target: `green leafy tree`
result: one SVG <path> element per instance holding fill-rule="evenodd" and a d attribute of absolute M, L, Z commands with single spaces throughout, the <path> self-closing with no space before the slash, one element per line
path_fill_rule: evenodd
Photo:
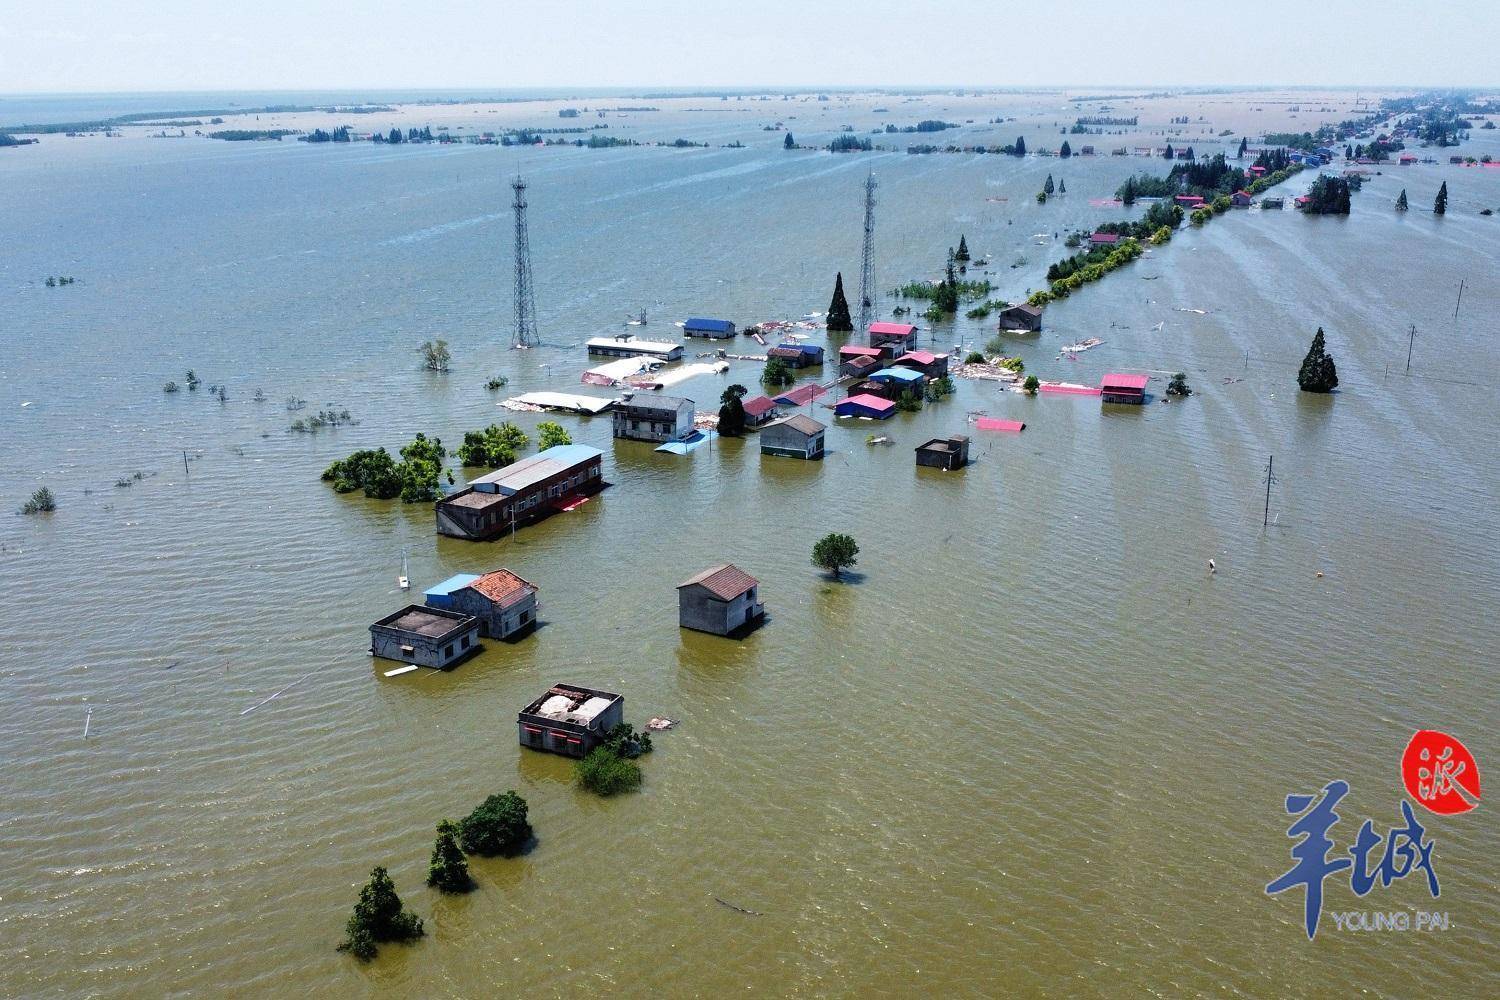
<path fill-rule="evenodd" d="M 1071 147 L 1068 141 L 1064 140 L 1061 145 L 1059 152 L 1059 156 L 1062 158 L 1068 158 L 1072 156 L 1072 152 Z"/>
<path fill-rule="evenodd" d="M 367 497 L 374 499 L 391 499 L 401 494 L 402 482 L 396 462 L 384 448 L 357 451 L 345 459 L 333 462 L 323 473 L 322 480 L 331 483 L 336 492 L 346 493 L 362 490 Z"/>
<path fill-rule="evenodd" d="M 853 324 L 843 285 L 841 272 L 837 272 L 836 277 L 836 283 L 831 302 L 828 309 L 826 327 L 829 333 L 847 333 L 853 331 Z"/>
<path fill-rule="evenodd" d="M 794 373 L 788 362 L 781 358 L 770 358 L 767 363 L 761 377 L 762 385 L 773 388 L 791 384 L 794 380 Z"/>
<path fill-rule="evenodd" d="M 719 411 L 717 428 L 720 435 L 728 437 L 739 437 L 745 432 L 746 416 L 742 401 L 748 391 L 745 386 L 735 383 L 724 390 L 721 396 L 721 406 Z"/>
<path fill-rule="evenodd" d="M 817 542 L 812 551 L 812 560 L 813 564 L 832 573 L 836 579 L 841 577 L 842 569 L 856 565 L 859 548 L 852 536 L 840 533 L 830 533 Z"/>
<path fill-rule="evenodd" d="M 946 374 L 928 381 L 925 388 L 925 395 L 927 400 L 936 402 L 956 392 L 952 378 Z"/>
<path fill-rule="evenodd" d="M 42 487 L 33 493 L 31 497 L 24 503 L 19 512 L 24 515 L 30 515 L 54 512 L 57 508 L 55 497 L 51 490 L 46 487 Z"/>
<path fill-rule="evenodd" d="M 1173 375 L 1166 390 L 1167 395 L 1176 395 L 1185 397 L 1192 394 L 1192 390 L 1189 386 L 1186 379 L 1185 373 L 1179 372 Z"/>
<path fill-rule="evenodd" d="M 968 263 L 971 259 L 965 236 L 961 234 L 959 244 L 955 256 L 955 260 L 960 263 Z"/>
<path fill-rule="evenodd" d="M 536 429 L 539 437 L 538 448 L 544 450 L 558 446 L 573 444 L 570 433 L 561 425 L 553 421 L 543 421 L 538 423 Z"/>
<path fill-rule="evenodd" d="M 1325 351 L 1324 331 L 1319 327 L 1298 373 L 1298 385 L 1303 392 L 1328 393 L 1338 386 L 1338 378 L 1333 357 Z"/>
<path fill-rule="evenodd" d="M 987 359 L 984 354 L 977 352 L 970 352 L 964 359 L 964 365 L 977 364 L 987 364 Z"/>
<path fill-rule="evenodd" d="M 515 462 L 519 453 L 529 445 L 529 437 L 517 426 L 509 421 L 498 424 L 493 424 L 478 431 L 466 432 L 457 454 L 460 464 L 467 468 L 484 467 L 494 469 L 502 468 Z M 560 425 L 553 424 L 566 435 Z"/>
<path fill-rule="evenodd" d="M 1445 180 L 1441 185 L 1438 193 L 1435 199 L 1433 213 L 1440 216 L 1445 214 L 1448 200 L 1448 192 Z"/>
<path fill-rule="evenodd" d="M 1038 379 L 1035 375 L 1028 375 L 1023 385 L 1023 390 L 1027 396 L 1035 396 L 1039 389 L 1040 383 Z"/>
<path fill-rule="evenodd" d="M 514 856 L 520 853 L 532 838 L 532 829 L 527 819 L 528 808 L 524 799 L 513 790 L 490 796 L 460 822 L 459 831 L 461 846 L 466 853 L 487 856 Z"/>
<path fill-rule="evenodd" d="M 449 894 L 460 894 L 470 892 L 475 886 L 469 871 L 466 858 L 458 843 L 459 827 L 450 820 L 445 819 L 437 825 L 437 835 L 428 869 L 427 884 Z"/>
<path fill-rule="evenodd" d="M 1397 211 L 1408 211 L 1408 199 L 1406 189 L 1403 188 L 1400 193 L 1396 201 L 1395 206 Z"/>
<path fill-rule="evenodd" d="M 404 909 L 390 876 L 384 867 L 375 867 L 367 884 L 361 889 L 359 899 L 346 924 L 346 937 L 339 947 L 339 951 L 347 951 L 362 961 L 370 961 L 377 953 L 379 944 L 390 942 L 406 942 L 421 937 L 424 932 L 422 920 Z"/>
<path fill-rule="evenodd" d="M 619 753 L 606 746 L 599 746 L 575 764 L 575 776 L 581 786 L 598 795 L 606 797 L 639 787 L 644 779 L 639 765 L 622 757 Z"/>
<path fill-rule="evenodd" d="M 400 497 L 404 503 L 417 503 L 435 501 L 441 494 L 441 482 L 442 464 L 447 452 L 438 438 L 428 439 L 420 431 L 411 443 L 399 450 L 403 460 L 396 469 L 401 483 Z"/>

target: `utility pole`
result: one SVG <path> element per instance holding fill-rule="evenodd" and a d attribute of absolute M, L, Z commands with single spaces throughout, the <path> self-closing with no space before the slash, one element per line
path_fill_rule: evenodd
<path fill-rule="evenodd" d="M 1455 322 L 1458 317 L 1459 308 L 1465 285 L 1465 281 L 1461 279 L 1460 285 L 1457 298 L 1455 305 L 1454 316 Z"/>
<path fill-rule="evenodd" d="M 1416 328 L 1413 324 L 1410 328 L 1409 345 L 1405 374 L 1409 376 L 1414 344 L 1414 340 L 1416 333 Z"/>
<path fill-rule="evenodd" d="M 527 203 L 525 197 L 526 184 L 518 174 L 511 186 L 514 192 L 513 204 L 515 235 L 514 314 L 513 349 L 525 349 L 538 346 L 539 341 L 536 322 L 536 310 L 526 214 Z"/>
<path fill-rule="evenodd" d="M 857 331 L 857 336 L 868 337 L 868 328 L 874 317 L 876 293 L 873 258 L 874 250 L 874 212 L 877 183 L 871 171 L 865 183 L 865 200 L 860 295 L 861 300 Z"/>
<path fill-rule="evenodd" d="M 1269 503 L 1271 492 L 1271 486 L 1276 480 L 1273 474 L 1273 470 L 1274 455 L 1268 457 L 1268 463 L 1265 481 L 1266 485 L 1265 504 L 1263 516 L 1263 529 L 1268 528 L 1269 516 Z"/>

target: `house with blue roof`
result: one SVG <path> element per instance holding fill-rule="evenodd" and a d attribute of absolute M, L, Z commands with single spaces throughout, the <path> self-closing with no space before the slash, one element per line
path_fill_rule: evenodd
<path fill-rule="evenodd" d="M 726 320 L 703 318 L 691 318 L 686 320 L 683 326 L 684 336 L 714 339 L 726 339 L 733 338 L 737 331 L 734 323 Z"/>

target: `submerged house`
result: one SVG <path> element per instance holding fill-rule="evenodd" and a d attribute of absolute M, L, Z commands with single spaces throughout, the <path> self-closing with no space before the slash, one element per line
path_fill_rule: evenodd
<path fill-rule="evenodd" d="M 964 467 L 968 462 L 969 437 L 961 435 L 955 435 L 947 438 L 932 439 L 915 448 L 917 465 L 952 471 Z"/>
<path fill-rule="evenodd" d="M 761 454 L 811 460 L 821 459 L 824 454 L 824 439 L 825 425 L 814 419 L 801 413 L 766 424 L 760 432 Z"/>
<path fill-rule="evenodd" d="M 920 398 L 927 380 L 922 372 L 903 366 L 894 366 L 872 374 L 869 381 L 889 387 L 887 392 L 892 399 L 900 398 L 901 393 L 909 391 Z"/>
<path fill-rule="evenodd" d="M 613 436 L 617 439 L 627 439 L 661 443 L 680 439 L 692 432 L 694 424 L 694 400 L 678 397 L 637 394 L 617 401 L 613 410 Z"/>
<path fill-rule="evenodd" d="M 743 401 L 742 405 L 745 415 L 745 424 L 747 428 L 758 428 L 775 419 L 780 413 L 774 400 L 764 395 L 760 395 Z"/>
<path fill-rule="evenodd" d="M 702 318 L 689 318 L 683 325 L 684 336 L 713 339 L 730 339 L 736 335 L 736 327 L 734 323 L 725 320 Z"/>
<path fill-rule="evenodd" d="M 855 345 L 844 345 L 839 348 L 840 375 L 857 374 L 866 374 L 865 370 L 857 372 L 853 369 L 854 362 L 863 360 L 870 363 L 861 367 L 868 370 L 871 366 L 878 367 L 883 357 L 883 351 L 877 347 L 867 347 Z"/>
<path fill-rule="evenodd" d="M 1114 246 L 1118 244 L 1120 240 L 1120 236 L 1115 233 L 1102 232 L 1096 231 L 1090 237 L 1090 247 L 1110 246 Z"/>
<path fill-rule="evenodd" d="M 507 530 L 537 521 L 600 491 L 605 485 L 602 475 L 602 451 L 585 445 L 569 444 L 550 448 L 472 481 L 468 487 L 435 502 L 436 529 L 439 534 L 470 540 L 485 540 L 495 538 Z"/>
<path fill-rule="evenodd" d="M 729 635 L 756 623 L 764 616 L 764 606 L 758 599 L 758 581 L 731 564 L 723 564 L 705 570 L 678 585 L 680 626 L 722 636 Z"/>
<path fill-rule="evenodd" d="M 524 632 L 535 626 L 538 590 L 534 585 L 504 568 L 480 575 L 459 574 L 425 592 L 427 607 L 459 612 L 479 619 L 482 636 L 498 639 L 506 639 Z"/>
<path fill-rule="evenodd" d="M 1002 310 L 999 314 L 999 328 L 1003 330 L 1018 330 L 1028 332 L 1040 331 L 1042 323 L 1042 308 L 1025 303 L 1021 303 Z"/>
<path fill-rule="evenodd" d="M 581 759 L 605 742 L 611 729 L 623 720 L 623 695 L 570 684 L 558 683 L 521 710 L 517 718 L 520 746 Z"/>
<path fill-rule="evenodd" d="M 642 357 L 655 358 L 666 362 L 679 361 L 684 357 L 684 347 L 679 344 L 668 342 L 641 340 L 627 334 L 613 337 L 597 337 L 587 340 L 587 351 L 589 355 L 615 357 Z"/>
<path fill-rule="evenodd" d="M 856 394 L 838 402 L 835 407 L 835 416 L 840 417 L 858 417 L 876 419 L 887 419 L 896 412 L 895 402 L 869 394 Z"/>
<path fill-rule="evenodd" d="M 867 378 L 871 374 L 881 369 L 882 364 L 878 357 L 858 356 L 840 365 L 840 376 L 849 377 L 859 380 Z"/>
<path fill-rule="evenodd" d="M 889 356 L 894 356 L 914 350 L 917 346 L 916 326 L 909 324 L 886 322 L 875 322 L 870 324 L 868 330 L 870 347 L 887 347 L 894 353 Z"/>
<path fill-rule="evenodd" d="M 792 343 L 782 343 L 768 350 L 767 354 L 769 358 L 779 358 L 785 361 L 794 368 L 802 368 L 822 365 L 824 358 L 823 347 L 816 345 L 807 345 Z"/>
<path fill-rule="evenodd" d="M 1234 207 L 1249 207 L 1252 202 L 1252 196 L 1246 190 L 1238 190 L 1231 195 L 1231 205 Z"/>
<path fill-rule="evenodd" d="M 945 354 L 935 354 L 931 352 L 918 350 L 910 352 L 896 359 L 896 365 L 905 368 L 921 372 L 928 379 L 935 379 L 947 375 L 949 364 L 949 356 Z"/>
<path fill-rule="evenodd" d="M 1129 374 L 1111 373 L 1103 376 L 1101 383 L 1102 402 L 1111 403 L 1144 404 L 1145 395 L 1144 390 L 1150 376 L 1142 374 Z"/>
<path fill-rule="evenodd" d="M 408 606 L 379 620 L 370 627 L 371 639 L 370 653 L 374 656 L 436 669 L 450 669 L 479 650 L 478 638 L 481 625 L 479 619 L 458 612 L 414 605 Z"/>

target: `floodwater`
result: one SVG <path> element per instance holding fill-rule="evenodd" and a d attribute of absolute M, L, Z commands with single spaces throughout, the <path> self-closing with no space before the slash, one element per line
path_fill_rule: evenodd
<path fill-rule="evenodd" d="M 1400 752 L 1418 727 L 1455 733 L 1487 768 L 1500 767 L 1498 397 L 1500 228 L 1500 172 L 1436 165 L 1384 168 L 1341 220 L 1235 211 L 1047 310 L 1045 332 L 1015 345 L 1031 373 L 1092 384 L 1106 370 L 1186 372 L 1197 393 L 1187 402 L 1104 408 L 1093 397 L 1024 398 L 975 381 L 919 414 L 831 428 L 823 464 L 760 457 L 753 436 L 677 458 L 611 439 L 608 419 L 560 418 L 578 441 L 603 447 L 609 490 L 579 510 L 489 545 L 434 538 L 431 509 L 335 495 L 317 476 L 334 457 L 428 433 L 448 442 L 506 415 L 483 382 L 504 373 L 509 392 L 576 389 L 585 340 L 647 307 L 654 336 L 691 314 L 755 321 L 826 310 L 835 270 L 856 295 L 863 176 L 877 172 L 879 285 L 935 275 L 962 232 L 1007 298 L 1019 299 L 1063 251 L 1050 236 L 1126 213 L 1088 205 L 1151 160 L 787 152 L 763 125 L 782 117 L 803 142 L 826 142 L 838 125 L 1018 115 L 962 134 L 1053 145 L 1073 112 L 1058 94 L 759 104 L 704 99 L 612 122 L 618 134 L 711 141 L 715 149 L 529 150 L 57 137 L 0 153 L 0 497 L 13 508 L 41 484 L 59 495 L 55 515 L 0 518 L 6 598 L 0 637 L 0 996 L 469 995 L 850 996 L 945 995 L 1484 996 L 1500 981 L 1500 832 L 1492 802 L 1458 818 L 1418 811 L 1434 842 L 1439 900 L 1414 876 L 1359 899 L 1335 876 L 1317 940 L 1304 936 L 1301 893 L 1263 893 L 1290 864 L 1284 796 L 1349 781 L 1334 839 L 1342 853 L 1366 816 L 1382 831 L 1400 823 Z M 543 628 L 446 673 L 386 679 L 367 654 L 368 624 L 394 609 L 403 548 L 416 593 L 453 573 L 506 566 L 540 585 Z M 623 691 L 629 720 L 671 715 L 639 793 L 602 801 L 572 787 L 568 762 L 517 748 L 513 713 L 556 680 Z M 447 900 L 422 886 L 435 823 L 510 787 L 528 799 L 539 843 L 521 860 L 475 860 L 478 893 Z M 758 576 L 771 620 L 742 643 L 678 631 L 674 584 L 720 560 Z M 364 967 L 333 951 L 359 884 L 384 864 L 429 935 Z M 511 352 L 509 176 L 525 173 L 544 349 Z M 983 411 L 1028 422 L 1020 436 L 974 431 L 974 464 L 959 474 L 914 469 L 911 448 Z M 1446 911 L 1446 932 L 1341 932 L 1331 912 Z M 1313 398 L 1295 390 L 1295 369 L 1319 324 L 1340 367 L 1341 393 Z M 834 584 L 808 564 L 813 541 L 835 529 L 859 540 L 858 572 Z M 357 426 L 290 435 L 290 395 L 353 412 Z M 551 109 L 437 109 L 481 124 L 559 124 Z M 728 381 L 756 385 L 757 364 L 675 389 L 711 410 Z M 922 335 L 940 349 L 987 340 L 987 324 L 962 320 Z M 450 375 L 420 372 L 415 347 L 435 336 L 453 345 Z M 1044 207 L 1031 198 L 1050 171 L 1069 191 Z M 1422 211 L 1445 178 L 1453 198 L 1444 219 Z M 1106 344 L 1069 361 L 1057 348 L 1091 334 Z M 1262 528 L 1267 460 L 1275 455 L 1269 528 Z M 1500 151 L 1493 132 L 1477 132 L 1465 152 Z M 191 367 L 205 389 L 164 394 Z M 1152 140 L 1070 137 L 1105 149 Z M 1404 186 L 1414 211 L 1389 210 Z"/>

